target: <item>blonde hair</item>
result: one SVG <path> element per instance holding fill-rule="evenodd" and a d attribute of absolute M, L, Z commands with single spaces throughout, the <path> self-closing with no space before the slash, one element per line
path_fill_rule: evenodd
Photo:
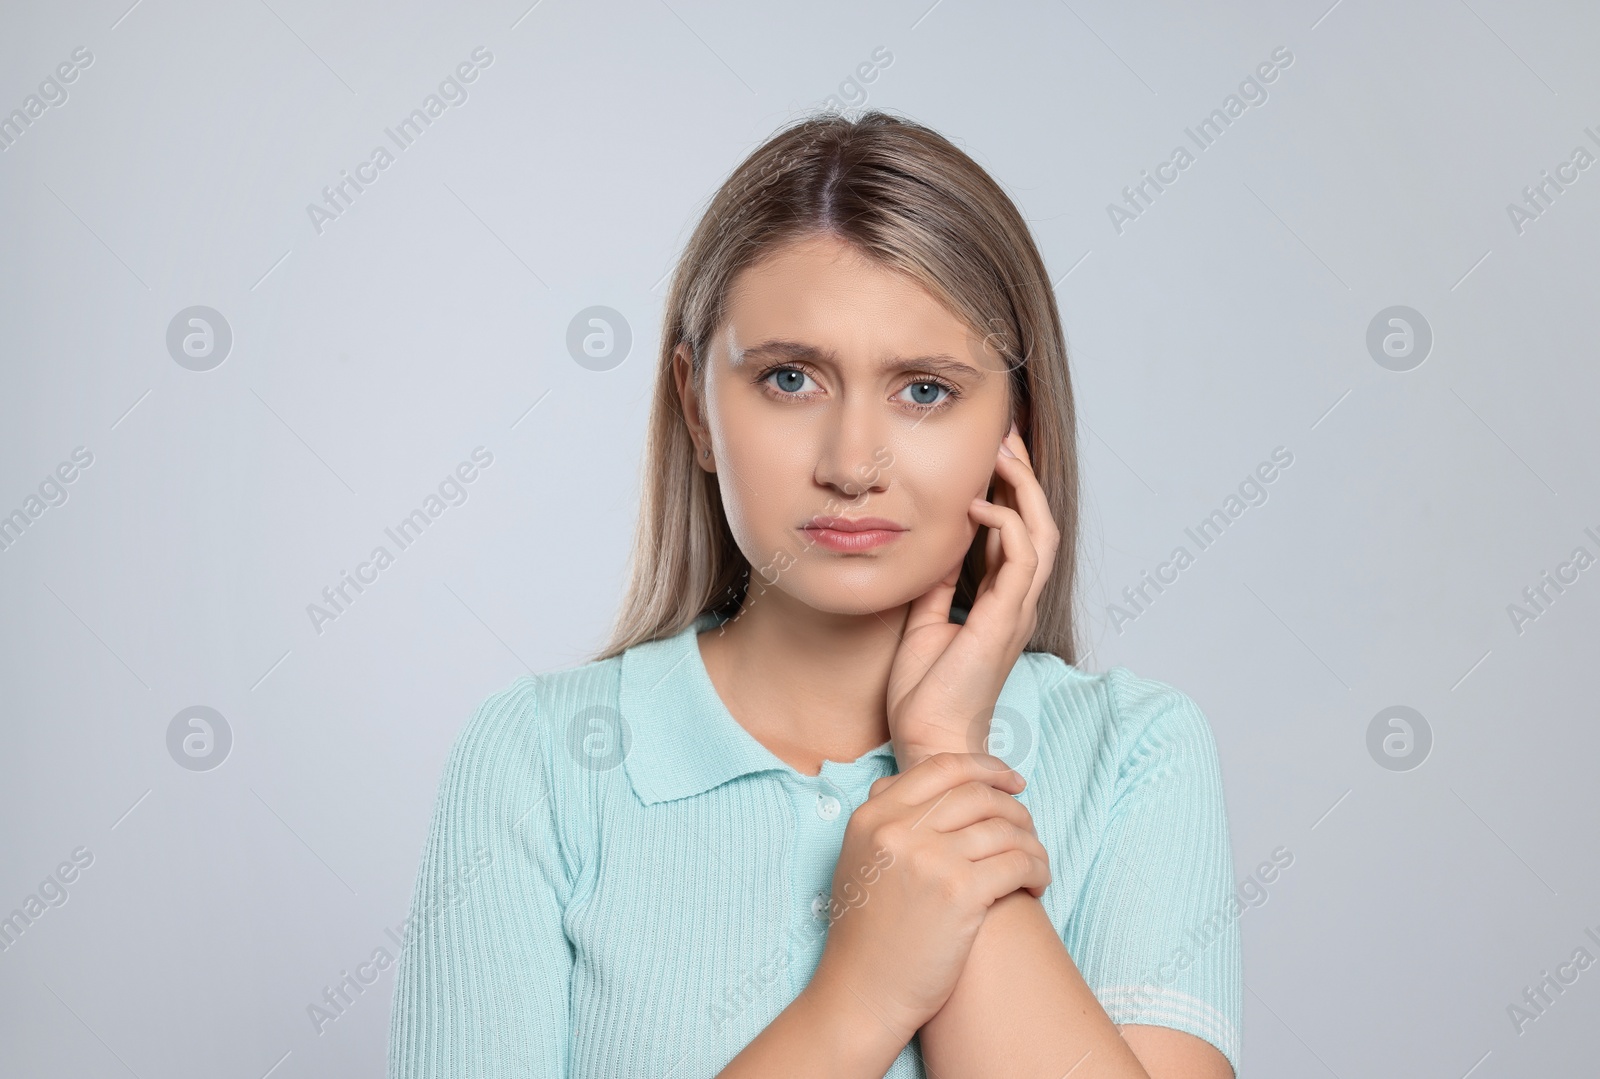
<path fill-rule="evenodd" d="M 1052 287 L 1027 225 L 1009 197 L 981 166 L 944 137 L 920 124 L 872 109 L 854 120 L 834 114 L 807 117 L 780 131 L 743 161 L 713 197 L 676 266 L 665 308 L 629 584 L 602 659 L 617 655 L 631 646 L 677 633 L 705 612 L 739 606 L 752 569 L 726 523 L 716 476 L 697 467 L 672 368 L 674 351 L 686 345 L 696 386 L 701 386 L 710 343 L 723 322 L 725 298 L 737 273 L 783 244 L 818 232 L 837 236 L 880 264 L 912 277 L 998 349 L 1010 369 L 1013 412 L 1061 536 L 1055 565 L 1037 604 L 1038 623 L 1026 649 L 1056 654 L 1071 665 L 1078 658 L 1073 610 L 1079 506 L 1074 410 L 1065 343 Z M 980 528 L 962 569 L 953 606 L 969 610 L 983 574 L 985 529 Z"/>

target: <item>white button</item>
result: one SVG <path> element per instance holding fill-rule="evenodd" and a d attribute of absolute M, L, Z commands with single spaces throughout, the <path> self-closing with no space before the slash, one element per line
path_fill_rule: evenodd
<path fill-rule="evenodd" d="M 815 895 L 811 905 L 811 911 L 814 918 L 818 920 L 823 920 L 826 915 L 828 904 L 828 894 L 820 892 Z"/>
<path fill-rule="evenodd" d="M 818 816 L 824 820 L 834 820 L 840 812 L 840 803 L 838 799 L 830 795 L 819 793 L 816 807 Z"/>

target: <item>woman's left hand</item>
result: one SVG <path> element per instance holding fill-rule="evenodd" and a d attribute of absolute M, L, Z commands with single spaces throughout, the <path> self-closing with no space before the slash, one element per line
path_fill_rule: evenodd
<path fill-rule="evenodd" d="M 974 498 L 968 512 L 977 523 L 989 527 L 985 549 L 985 574 L 964 625 L 948 621 L 961 564 L 911 605 L 903 637 L 891 667 L 887 703 L 890 732 L 901 773 L 936 752 L 985 753 L 992 713 L 1004 682 L 1037 626 L 1037 601 L 1054 566 L 1060 535 L 1017 428 L 1011 427 L 997 456 L 993 502 Z"/>

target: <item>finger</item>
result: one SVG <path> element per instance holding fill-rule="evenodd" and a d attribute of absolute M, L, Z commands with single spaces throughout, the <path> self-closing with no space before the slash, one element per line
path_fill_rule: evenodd
<path fill-rule="evenodd" d="M 1002 557 L 1001 538 L 996 529 L 986 528 L 984 540 L 984 561 L 985 573 L 975 593 L 975 598 L 992 588 Z M 996 505 L 1016 509 L 1015 493 L 1011 484 L 1000 470 L 998 466 L 991 479 L 991 491 L 988 500 Z M 997 453 L 997 461 L 1005 455 Z"/>
<path fill-rule="evenodd" d="M 954 832 L 986 819 L 997 818 L 1009 821 L 1018 828 L 1031 834 L 1034 830 L 1032 818 L 1026 807 L 1011 794 L 986 781 L 968 781 L 950 791 L 948 795 L 932 800 L 924 805 L 927 815 L 921 827 L 931 827 L 940 832 Z"/>
<path fill-rule="evenodd" d="M 962 566 L 959 560 L 947 575 L 926 592 L 914 600 L 908 613 L 905 631 L 907 637 L 911 636 L 914 630 L 930 625 L 948 624 L 951 606 Z M 930 662 L 933 657 L 922 657 Z"/>
<path fill-rule="evenodd" d="M 1056 562 L 1056 552 L 1061 546 L 1061 533 L 1050 510 L 1050 502 L 1035 476 L 1020 461 L 1008 460 L 1001 468 L 1017 477 L 1011 500 L 1024 524 L 1038 554 L 1038 571 L 1035 575 L 1034 596 L 1043 591 Z"/>
<path fill-rule="evenodd" d="M 1021 458 L 1009 458 L 1002 456 L 997 467 L 998 471 L 1006 475 L 1016 508 L 1021 516 L 1040 556 L 1038 569 L 1028 599 L 1032 603 L 1042 591 L 1055 564 L 1055 557 L 1060 541 L 1060 534 L 1046 496 L 1033 470 Z"/>
<path fill-rule="evenodd" d="M 1002 440 L 1003 444 L 1008 448 L 1018 457 L 1031 467 L 1031 454 L 1014 421 L 1007 434 Z"/>
<path fill-rule="evenodd" d="M 991 817 L 950 833 L 948 839 L 950 846 L 956 853 L 972 862 L 977 862 L 1009 850 L 1019 850 L 1031 857 L 1036 857 L 1048 864 L 1048 853 L 1039 839 L 1029 831 L 1004 818 Z"/>
<path fill-rule="evenodd" d="M 1018 849 L 1004 851 L 972 863 L 972 869 L 980 890 L 993 901 L 1024 888 L 1037 897 L 1041 895 L 1052 879 L 1047 859 Z"/>
<path fill-rule="evenodd" d="M 978 597 L 995 587 L 995 579 L 1000 573 L 1000 533 L 992 528 L 984 528 L 984 578 L 978 589 Z M 1005 506 L 1005 491 L 995 491 L 994 498 L 989 500 L 997 506 Z"/>
<path fill-rule="evenodd" d="M 1012 496 L 1011 506 L 1019 511 L 1033 530 L 1044 536 L 1055 527 L 1048 500 L 1043 491 L 1036 474 L 1028 463 L 1019 457 L 999 455 L 996 462 L 996 476 L 1004 479 L 1008 494 Z"/>
<path fill-rule="evenodd" d="M 1002 551 L 1000 534 L 995 530 L 984 526 L 979 522 L 981 527 L 985 527 L 984 543 L 984 572 L 974 593 L 974 600 L 988 592 L 993 586 L 998 575 Z"/>
<path fill-rule="evenodd" d="M 1000 533 L 1003 555 L 993 589 L 975 601 L 973 614 L 977 615 L 979 606 L 986 601 L 1001 608 L 1006 617 L 1016 620 L 1022 612 L 1024 602 L 1029 594 L 1040 560 L 1025 523 L 1016 510 L 975 501 L 969 510 L 972 516 Z"/>
<path fill-rule="evenodd" d="M 1033 828 L 1031 815 L 1015 796 L 995 784 L 992 776 L 987 779 L 966 781 L 913 809 L 927 814 L 923 827 L 932 827 L 941 832 L 952 832 L 992 817 L 1002 817 L 1031 832 Z"/>
<path fill-rule="evenodd" d="M 906 808 L 917 807 L 940 797 L 961 784 L 975 780 L 992 784 L 1009 793 L 1019 793 L 1025 785 L 1024 779 L 999 757 L 985 753 L 933 753 L 899 775 L 893 785 L 884 795 Z"/>

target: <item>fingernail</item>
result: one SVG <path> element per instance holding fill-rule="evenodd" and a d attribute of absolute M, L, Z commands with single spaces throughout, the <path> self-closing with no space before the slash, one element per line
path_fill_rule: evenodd
<path fill-rule="evenodd" d="M 999 447 L 999 453 L 1007 457 L 1016 458 L 1017 455 L 1012 451 L 1006 443 L 1003 440 Z"/>

